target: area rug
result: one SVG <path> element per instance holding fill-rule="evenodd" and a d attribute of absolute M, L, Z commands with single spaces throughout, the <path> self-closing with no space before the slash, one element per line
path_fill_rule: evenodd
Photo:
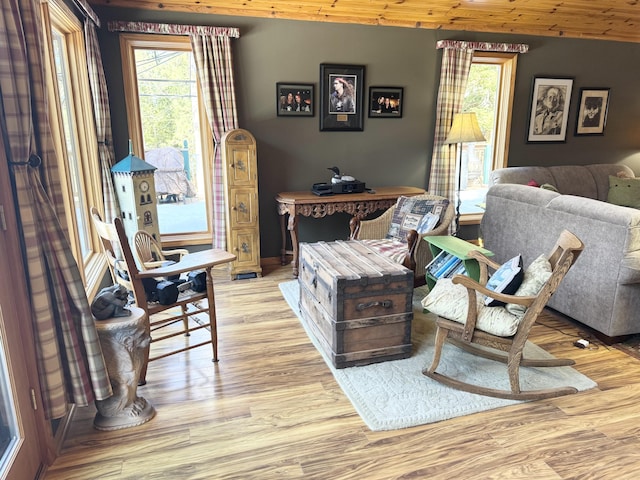
<path fill-rule="evenodd" d="M 319 347 L 318 343 L 300 315 L 298 307 L 299 289 L 297 280 L 279 284 L 283 297 L 300 320 L 308 336 L 321 354 L 338 383 L 365 423 L 373 431 L 393 430 L 436 422 L 522 402 L 495 398 L 464 392 L 445 386 L 423 375 L 421 370 L 432 361 L 435 327 L 433 315 L 423 313 L 420 302 L 426 293 L 425 287 L 416 289 L 414 293 L 414 318 L 412 324 L 413 353 L 410 358 L 336 370 Z M 438 371 L 462 380 L 494 388 L 509 389 L 508 376 L 505 365 L 471 355 L 452 345 L 445 344 Z M 520 368 L 521 383 L 522 389 L 536 389 L 570 385 L 581 391 L 597 387 L 596 383 L 569 366 L 550 368 Z M 525 349 L 525 354 L 533 358 L 551 357 L 548 353 L 529 341 Z"/>

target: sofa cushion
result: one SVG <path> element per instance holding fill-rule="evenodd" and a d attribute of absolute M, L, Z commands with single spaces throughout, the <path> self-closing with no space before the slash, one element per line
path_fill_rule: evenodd
<path fill-rule="evenodd" d="M 514 296 L 536 296 L 540 291 L 552 274 L 551 265 L 545 255 L 540 255 L 526 269 L 522 283 L 515 293 Z M 518 304 L 507 304 L 505 308 L 508 312 L 520 318 L 525 315 L 526 307 Z"/>
<path fill-rule="evenodd" d="M 497 292 L 511 295 L 515 293 L 522 283 L 524 276 L 522 260 L 522 256 L 518 255 L 505 263 L 497 270 L 493 274 L 489 279 L 486 285 L 487 289 Z M 504 302 L 499 301 L 487 296 L 485 300 L 485 305 L 490 306 L 505 306 Z"/>
<path fill-rule="evenodd" d="M 406 236 L 411 229 L 416 230 L 420 233 L 425 233 L 437 226 L 449 203 L 448 199 L 436 200 L 430 200 L 422 198 L 407 197 L 401 196 L 397 202 L 386 238 L 400 242 L 406 243 Z M 429 228 L 430 225 L 428 221 L 433 215 L 437 216 L 436 224 Z M 429 229 L 424 231 L 425 227 Z"/>
<path fill-rule="evenodd" d="M 640 178 L 621 178 L 617 176 L 609 176 L 609 189 L 607 201 L 610 203 L 617 205 L 635 208 L 640 208 Z"/>
<path fill-rule="evenodd" d="M 434 314 L 462 324 L 466 323 L 468 311 L 468 296 L 466 287 L 459 284 L 454 284 L 450 278 L 441 278 L 436 283 L 434 287 L 422 301 L 422 306 Z M 508 338 L 516 333 L 521 317 L 512 314 L 503 307 L 485 307 L 483 295 L 477 293 L 476 298 L 477 317 L 476 328 L 491 334 Z"/>
<path fill-rule="evenodd" d="M 555 186 L 560 193 L 585 197 L 606 201 L 608 190 L 608 176 L 623 172 L 629 176 L 634 177 L 633 171 L 629 166 L 618 164 L 591 164 L 582 166 L 578 165 L 565 165 L 546 167 L 537 166 L 517 167 L 511 167 L 493 170 L 490 176 L 490 185 L 505 183 L 526 185 L 532 178 L 540 185 L 547 183 Z"/>

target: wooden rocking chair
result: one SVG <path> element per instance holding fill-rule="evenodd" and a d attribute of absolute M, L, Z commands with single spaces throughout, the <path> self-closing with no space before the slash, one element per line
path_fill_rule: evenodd
<path fill-rule="evenodd" d="M 520 400 L 537 400 L 575 393 L 577 389 L 568 386 L 548 389 L 521 391 L 519 379 L 519 367 L 549 367 L 574 365 L 574 361 L 570 359 L 525 359 L 522 354 L 531 329 L 550 297 L 554 292 L 585 246 L 577 237 L 564 229 L 547 259 L 551 267 L 551 275 L 535 296 L 518 296 L 502 294 L 489 290 L 485 286 L 488 279 L 488 268 L 497 269 L 501 267 L 477 251 L 471 253 L 478 260 L 481 273 L 479 283 L 466 276 L 456 275 L 451 282 L 455 285 L 460 284 L 466 288 L 466 294 L 463 298 L 469 305 L 465 324 L 438 316 L 434 358 L 430 367 L 423 370 L 423 374 L 437 381 L 457 389 L 472 393 L 501 398 Z M 507 364 L 511 390 L 499 390 L 470 384 L 436 372 L 444 343 L 447 338 L 452 339 L 452 343 L 470 353 Z M 521 305 L 526 309 L 513 336 L 503 336 L 480 330 L 476 325 L 479 310 L 477 296 L 485 295 L 504 303 Z M 490 351 L 478 346 L 491 347 Z M 424 302 L 425 307 L 429 309 L 428 302 Z M 437 308 L 429 308 L 436 313 Z M 502 309 L 506 307 L 490 307 Z"/>

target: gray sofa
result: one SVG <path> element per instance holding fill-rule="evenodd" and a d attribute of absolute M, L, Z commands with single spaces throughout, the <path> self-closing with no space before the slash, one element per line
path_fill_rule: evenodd
<path fill-rule="evenodd" d="M 540 254 L 550 250 L 562 229 L 569 229 L 585 243 L 585 250 L 565 278 L 548 305 L 552 308 L 588 326 L 607 337 L 615 337 L 640 333 L 640 210 L 606 203 L 609 187 L 609 176 L 624 172 L 631 176 L 635 175 L 630 168 L 622 165 L 602 164 L 584 166 L 514 167 L 496 170 L 492 174 L 486 201 L 486 209 L 481 224 L 481 234 L 486 248 L 494 252 L 496 261 L 501 263 L 520 253 L 526 266 Z M 559 192 L 525 185 L 532 180 L 540 184 L 554 185 Z"/>

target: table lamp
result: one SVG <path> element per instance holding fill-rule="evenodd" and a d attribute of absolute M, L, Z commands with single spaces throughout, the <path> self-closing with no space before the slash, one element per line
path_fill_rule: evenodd
<path fill-rule="evenodd" d="M 455 236 L 459 235 L 461 197 L 460 193 L 461 187 L 462 165 L 462 144 L 476 142 L 485 141 L 485 138 L 480 130 L 475 112 L 468 112 L 454 114 L 452 126 L 446 139 L 443 144 L 459 144 L 456 161 L 457 177 L 457 199 L 455 225 Z"/>

